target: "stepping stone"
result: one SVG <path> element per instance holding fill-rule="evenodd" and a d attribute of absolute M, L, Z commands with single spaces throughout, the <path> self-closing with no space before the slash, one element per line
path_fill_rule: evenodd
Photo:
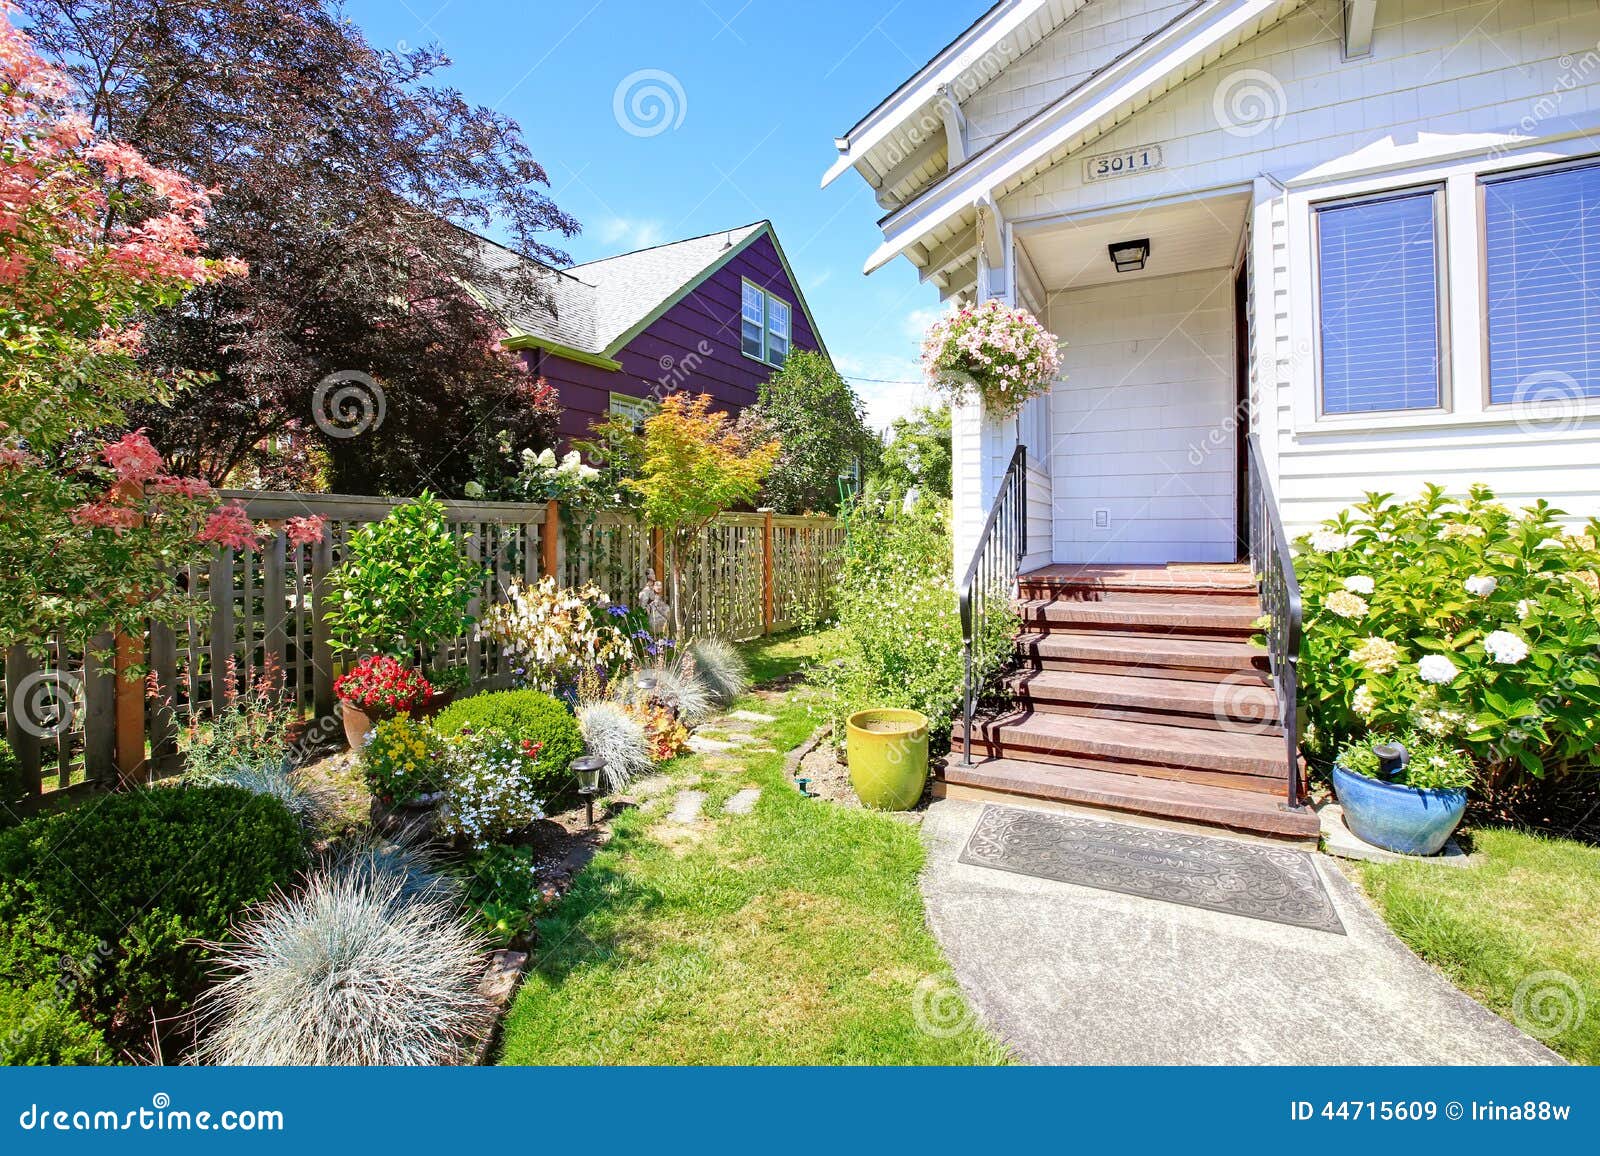
<path fill-rule="evenodd" d="M 757 788 L 746 788 L 741 790 L 727 800 L 723 808 L 726 813 L 741 815 L 752 813 L 761 794 L 761 790 Z"/>
<path fill-rule="evenodd" d="M 705 754 L 728 752 L 737 749 L 737 744 L 730 742 L 707 738 L 700 735 L 691 735 L 687 745 L 688 749 L 696 753 Z"/>
<path fill-rule="evenodd" d="M 776 721 L 776 716 L 747 710 L 740 710 L 729 713 L 726 717 L 746 722 L 757 723 L 768 723 Z"/>
<path fill-rule="evenodd" d="M 692 823 L 698 819 L 707 797 L 705 791 L 681 791 L 676 797 L 674 806 L 668 817 L 670 821 L 682 824 Z"/>

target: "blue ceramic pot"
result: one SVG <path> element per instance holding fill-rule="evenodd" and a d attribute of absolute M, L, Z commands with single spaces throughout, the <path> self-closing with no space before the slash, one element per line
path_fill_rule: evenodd
<path fill-rule="evenodd" d="M 1421 789 L 1377 780 L 1353 773 L 1336 764 L 1332 773 L 1333 784 L 1347 824 L 1358 837 L 1381 848 L 1408 855 L 1432 856 L 1442 849 L 1463 817 L 1467 802 L 1467 791 L 1459 789 Z"/>

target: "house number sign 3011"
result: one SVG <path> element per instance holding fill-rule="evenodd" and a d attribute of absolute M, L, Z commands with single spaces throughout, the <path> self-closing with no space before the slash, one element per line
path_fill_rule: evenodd
<path fill-rule="evenodd" d="M 1085 160 L 1085 181 L 1093 181 L 1129 175 L 1163 168 L 1162 152 L 1159 145 L 1138 147 L 1120 152 L 1104 154 L 1090 157 Z"/>

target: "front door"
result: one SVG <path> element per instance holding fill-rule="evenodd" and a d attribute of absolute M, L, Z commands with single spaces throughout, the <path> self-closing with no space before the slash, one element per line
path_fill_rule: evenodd
<path fill-rule="evenodd" d="M 1084 564 L 1230 563 L 1237 558 L 1236 314 L 1234 277 L 1228 268 L 1116 281 L 1052 295 L 1051 329 L 1064 340 L 1064 377 L 1052 394 L 1053 561 Z"/>

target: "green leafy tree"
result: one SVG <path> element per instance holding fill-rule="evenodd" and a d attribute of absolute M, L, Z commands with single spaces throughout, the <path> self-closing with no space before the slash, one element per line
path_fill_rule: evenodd
<path fill-rule="evenodd" d="M 641 509 L 649 524 L 662 530 L 670 545 L 671 595 L 675 632 L 681 634 L 681 560 L 696 534 L 718 514 L 732 506 L 754 500 L 780 451 L 779 441 L 753 438 L 750 428 L 735 423 L 726 412 L 711 410 L 711 395 L 674 393 L 665 398 L 659 410 L 645 422 L 640 476 L 624 483 L 641 497 Z"/>
<path fill-rule="evenodd" d="M 928 496 L 949 499 L 951 495 L 951 410 L 946 406 L 919 408 L 909 416 L 896 419 L 891 427 L 877 467 L 868 478 L 868 492 L 890 492 L 901 494 L 915 487 Z"/>
<path fill-rule="evenodd" d="M 840 503 L 840 475 L 851 473 L 858 464 L 869 465 L 876 456 L 877 440 L 865 423 L 862 402 L 823 353 L 797 349 L 789 355 L 783 367 L 761 386 L 756 413 L 763 426 L 780 441 L 782 448 L 764 486 L 763 501 L 780 512 L 836 513 Z"/>
<path fill-rule="evenodd" d="M 426 490 L 421 496 L 394 509 L 385 519 L 364 526 L 350 538 L 344 562 L 329 576 L 329 604 L 325 613 L 333 649 L 347 651 L 368 645 L 397 658 L 421 659 L 434 644 L 463 634 L 474 623 L 468 607 L 482 585 L 484 569 L 466 557 L 449 526 L 443 504 Z"/>

